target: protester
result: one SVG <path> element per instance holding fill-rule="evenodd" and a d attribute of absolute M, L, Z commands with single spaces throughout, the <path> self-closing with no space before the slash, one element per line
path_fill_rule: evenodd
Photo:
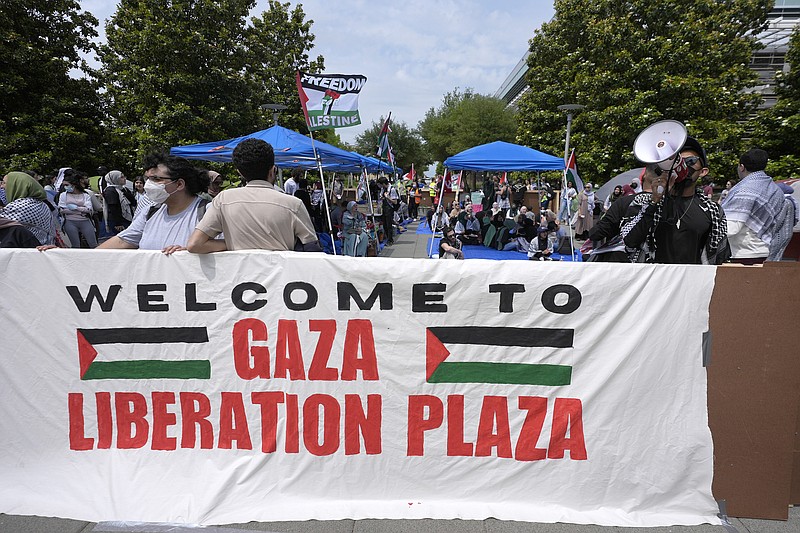
<path fill-rule="evenodd" d="M 577 192 L 575 188 L 575 184 L 570 180 L 566 189 L 562 192 L 561 196 L 560 209 L 558 213 L 558 220 L 561 222 L 571 223 L 570 218 L 574 215 L 575 211 L 572 207 L 572 202 L 577 196 Z"/>
<path fill-rule="evenodd" d="M 0 216 L 23 225 L 36 237 L 40 244 L 53 244 L 55 239 L 55 219 L 56 209 L 47 199 L 47 194 L 41 185 L 29 175 L 21 172 L 12 172 L 4 176 L 0 184 L 6 196 L 7 204 L 0 211 Z"/>
<path fill-rule="evenodd" d="M 462 250 L 462 243 L 456 236 L 453 228 L 448 226 L 449 227 L 444 228 L 442 237 L 439 244 L 439 259 L 464 259 L 464 254 Z"/>
<path fill-rule="evenodd" d="M 604 203 L 603 208 L 603 213 L 606 213 L 614 202 L 623 197 L 623 191 L 622 186 L 618 185 L 614 187 L 614 190 L 608 195 Z"/>
<path fill-rule="evenodd" d="M 294 196 L 299 186 L 298 183 L 301 172 L 303 172 L 298 169 L 293 169 L 289 178 L 283 182 L 283 191 L 290 196 Z"/>
<path fill-rule="evenodd" d="M 653 262 L 676 264 L 721 264 L 731 256 L 726 236 L 726 218 L 719 206 L 701 194 L 697 194 L 694 185 L 697 179 L 706 175 L 709 171 L 705 151 L 696 139 L 689 137 L 680 153 L 688 169 L 685 178 L 663 175 L 666 180 L 663 193 L 655 184 L 650 201 L 632 220 L 623 226 L 622 233 L 626 247 L 638 248 L 647 242 Z"/>
<path fill-rule="evenodd" d="M 33 233 L 26 228 L 20 223 L 0 216 L 0 248 L 35 248 L 41 245 Z"/>
<path fill-rule="evenodd" d="M 197 225 L 189 240 L 188 249 L 194 253 L 205 253 L 229 250 L 261 249 L 268 250 L 298 250 L 321 251 L 316 234 L 308 212 L 299 198 L 278 192 L 274 186 L 276 177 L 273 148 L 263 140 L 252 138 L 240 142 L 233 151 L 233 163 L 246 185 L 242 187 L 224 190 L 213 199 L 205 216 Z M 214 240 L 220 233 L 224 234 L 224 240 Z"/>
<path fill-rule="evenodd" d="M 454 228 L 456 235 L 463 244 L 471 244 L 478 245 L 481 241 L 481 228 L 480 223 L 474 214 L 472 204 L 467 204 L 465 208 L 459 215 Z"/>
<path fill-rule="evenodd" d="M 378 179 L 378 183 L 380 187 L 379 197 L 381 200 L 381 219 L 384 232 L 386 246 L 394 244 L 394 215 L 396 210 L 399 206 L 399 194 L 395 186 L 390 186 L 387 176 L 383 176 Z"/>
<path fill-rule="evenodd" d="M 219 173 L 213 170 L 208 170 L 208 174 L 209 184 L 207 193 L 212 199 L 218 195 L 222 190 L 224 182 L 224 177 Z"/>
<path fill-rule="evenodd" d="M 345 255 L 356 257 L 362 257 L 366 255 L 369 239 L 366 233 L 366 220 L 363 214 L 358 211 L 358 205 L 355 201 L 351 201 L 347 204 L 347 208 L 342 217 L 342 231 L 344 236 L 344 240 L 342 252 Z"/>
<path fill-rule="evenodd" d="M 156 152 L 150 154 L 144 158 L 145 193 L 152 204 L 149 208 L 140 210 L 129 227 L 100 245 L 99 249 L 136 249 L 161 250 L 168 255 L 180 250 L 185 250 L 190 236 L 195 226 L 205 213 L 208 202 L 197 195 L 208 188 L 208 176 L 197 169 L 186 159 Z"/>
<path fill-rule="evenodd" d="M 443 232 L 444 228 L 450 226 L 450 219 L 447 213 L 445 213 L 443 204 L 439 204 L 436 209 L 431 218 L 430 224 L 431 230 L 435 233 L 439 233 Z"/>
<path fill-rule="evenodd" d="M 103 192 L 103 211 L 105 220 L 106 230 L 109 235 L 115 235 L 129 226 L 133 219 L 136 207 L 136 200 L 134 194 L 130 190 L 125 187 L 126 178 L 121 171 L 113 170 L 104 176 L 106 187 Z"/>
<path fill-rule="evenodd" d="M 59 196 L 58 207 L 60 212 L 65 218 L 64 229 L 70 241 L 72 248 L 81 248 L 81 237 L 85 240 L 90 249 L 98 246 L 96 229 L 92 219 L 94 212 L 91 194 L 84 187 L 85 174 L 73 171 L 64 177 L 65 189 Z"/>
<path fill-rule="evenodd" d="M 578 202 L 579 202 L 575 227 L 576 237 L 584 239 L 588 238 L 588 233 L 594 225 L 593 217 L 594 199 L 591 183 L 586 183 L 584 189 L 578 196 Z"/>
<path fill-rule="evenodd" d="M 733 182 L 729 180 L 728 182 L 727 180 L 725 187 L 721 192 L 719 198 L 717 202 L 720 205 L 722 205 L 729 193 L 731 188 L 733 187 Z"/>
<path fill-rule="evenodd" d="M 540 226 L 537 231 L 537 237 L 531 240 L 528 252 L 528 260 L 548 261 L 552 260 L 552 255 L 554 252 L 553 240 L 549 238 L 549 233 L 546 227 L 542 227 Z"/>
<path fill-rule="evenodd" d="M 765 172 L 768 160 L 768 153 L 761 149 L 751 149 L 741 156 L 737 170 L 740 180 L 730 191 L 722 205 L 728 222 L 727 234 L 731 249 L 732 262 L 749 265 L 762 263 L 772 254 L 781 255 L 791 237 L 794 215 L 789 208 L 790 202 L 786 200 L 781 189 Z"/>

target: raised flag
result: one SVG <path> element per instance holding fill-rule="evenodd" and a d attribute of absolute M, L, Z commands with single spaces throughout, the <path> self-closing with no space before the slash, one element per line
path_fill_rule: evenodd
<path fill-rule="evenodd" d="M 383 125 L 379 134 L 378 144 L 378 148 L 376 154 L 380 159 L 385 157 L 389 160 L 390 154 L 390 149 L 388 137 L 389 132 L 391 131 L 390 126 L 391 113 L 390 111 Z"/>
<path fill-rule="evenodd" d="M 358 96 L 367 78 L 362 75 L 328 74 L 310 74 L 298 71 L 296 75 L 296 82 L 299 96 L 309 130 L 313 131 L 329 128 L 339 128 L 353 126 L 361 124 L 358 108 Z"/>
<path fill-rule="evenodd" d="M 403 178 L 408 180 L 413 181 L 414 179 L 414 167 L 412 162 L 411 170 L 410 168 L 409 172 L 404 175 Z"/>
<path fill-rule="evenodd" d="M 503 172 L 500 182 L 502 184 L 506 184 L 507 182 L 507 172 Z"/>
<path fill-rule="evenodd" d="M 461 190 L 462 171 L 460 171 L 456 178 L 454 186 L 454 190 L 457 192 Z"/>
<path fill-rule="evenodd" d="M 575 151 L 573 149 L 568 160 L 566 170 L 566 174 L 567 184 L 571 181 L 576 187 L 576 191 L 582 191 L 584 187 L 583 183 L 578 174 L 576 163 Z"/>

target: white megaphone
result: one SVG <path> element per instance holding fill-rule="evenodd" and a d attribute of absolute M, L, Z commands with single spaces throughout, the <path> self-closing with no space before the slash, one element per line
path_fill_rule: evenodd
<path fill-rule="evenodd" d="M 645 163 L 656 163 L 660 169 L 669 172 L 676 182 L 681 182 L 688 176 L 689 170 L 680 153 L 688 137 L 687 128 L 681 123 L 674 120 L 664 120 L 653 124 L 642 131 L 637 137 L 634 143 L 634 154 L 637 159 Z"/>

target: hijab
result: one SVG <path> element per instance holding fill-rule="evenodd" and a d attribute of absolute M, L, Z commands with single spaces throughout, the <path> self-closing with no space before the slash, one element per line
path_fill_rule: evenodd
<path fill-rule="evenodd" d="M 127 197 L 124 193 L 122 189 L 126 182 L 125 177 L 121 171 L 113 170 L 106 174 L 104 178 L 107 187 L 113 187 L 118 195 L 121 208 L 122 216 L 127 220 L 132 222 L 133 214 L 133 209 Z M 104 206 L 104 212 L 107 218 L 107 207 Z"/>
<path fill-rule="evenodd" d="M 5 177 L 6 185 L 6 196 L 9 203 L 21 198 L 31 198 L 43 201 L 47 200 L 47 195 L 43 187 L 33 178 L 27 174 L 22 172 L 11 172 Z"/>

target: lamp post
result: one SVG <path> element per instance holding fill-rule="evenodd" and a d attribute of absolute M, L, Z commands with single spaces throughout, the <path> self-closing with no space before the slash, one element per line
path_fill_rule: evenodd
<path fill-rule="evenodd" d="M 264 104 L 260 105 L 260 110 L 273 110 L 273 115 L 274 125 L 278 126 L 278 117 L 280 112 L 284 110 L 288 109 L 288 106 L 281 104 L 267 103 L 269 104 Z"/>
<path fill-rule="evenodd" d="M 562 192 L 566 191 L 568 187 L 566 179 L 569 154 L 569 146 L 571 130 L 572 117 L 573 113 L 582 110 L 585 106 L 578 104 L 562 104 L 556 108 L 567 113 L 567 122 L 564 159 L 565 167 L 562 183 Z M 573 230 L 571 224 L 572 214 L 570 211 L 570 199 L 566 197 L 566 210 L 568 219 L 567 224 L 569 230 L 571 254 L 573 262 L 575 259 L 575 254 Z M 559 217 L 561 211 L 559 208 Z"/>

